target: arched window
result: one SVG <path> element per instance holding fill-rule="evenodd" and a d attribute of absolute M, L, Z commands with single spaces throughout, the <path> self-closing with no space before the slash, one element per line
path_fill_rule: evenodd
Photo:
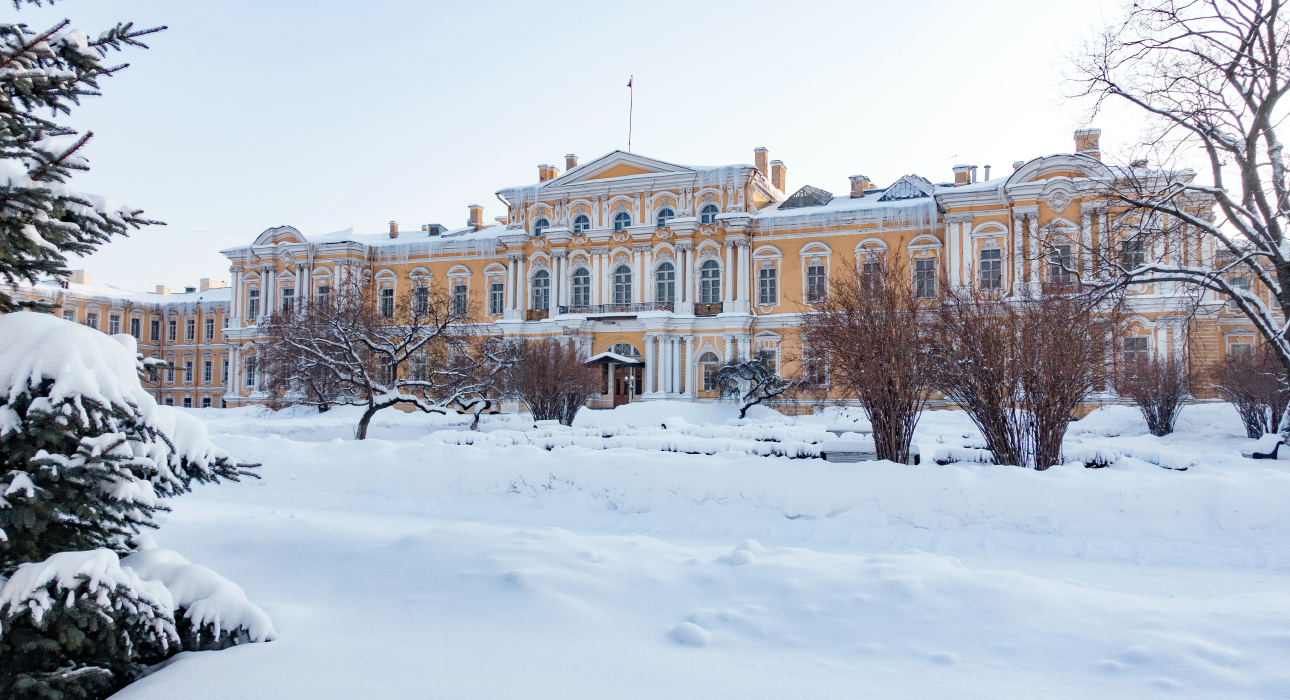
<path fill-rule="evenodd" d="M 572 277 L 572 305 L 576 307 L 581 306 L 588 306 L 590 302 L 591 277 L 590 273 L 586 268 L 580 267 L 573 272 Z"/>
<path fill-rule="evenodd" d="M 625 357 L 640 357 L 641 353 L 636 347 L 629 343 L 616 343 L 611 347 L 610 352 Z"/>
<path fill-rule="evenodd" d="M 716 391 L 717 387 L 715 377 L 716 371 L 719 366 L 719 361 L 716 355 L 711 352 L 705 352 L 700 357 L 698 361 L 700 367 L 702 378 L 702 390 L 707 392 Z"/>
<path fill-rule="evenodd" d="M 700 304 L 716 304 L 722 301 L 719 264 L 716 260 L 707 260 L 700 267 Z"/>
<path fill-rule="evenodd" d="M 719 210 L 717 206 L 713 204 L 708 204 L 702 207 L 700 215 L 700 224 L 711 224 L 715 223 L 716 217 L 719 212 Z"/>
<path fill-rule="evenodd" d="M 631 215 L 627 212 L 624 211 L 616 213 L 613 219 L 615 231 L 622 231 L 626 228 L 631 226 Z"/>
<path fill-rule="evenodd" d="M 584 214 L 580 214 L 574 218 L 573 225 L 573 233 L 581 233 L 590 228 L 590 220 L 588 216 Z"/>
<path fill-rule="evenodd" d="M 613 272 L 613 284 L 614 304 L 626 305 L 632 303 L 632 276 L 630 268 L 626 265 L 620 265 Z"/>
<path fill-rule="evenodd" d="M 534 222 L 533 229 L 533 236 L 543 236 L 545 232 L 550 226 L 549 221 L 545 218 L 539 218 Z"/>
<path fill-rule="evenodd" d="M 675 303 L 675 268 L 673 264 L 668 262 L 663 262 L 657 267 L 656 274 L 657 290 L 656 301 L 663 303 Z"/>
<path fill-rule="evenodd" d="M 550 279 L 549 273 L 543 269 L 534 274 L 532 285 L 533 288 L 531 309 L 539 311 L 549 309 Z"/>
<path fill-rule="evenodd" d="M 658 228 L 666 228 L 669 220 L 675 217 L 673 210 L 665 207 L 659 210 L 656 216 L 657 224 Z"/>

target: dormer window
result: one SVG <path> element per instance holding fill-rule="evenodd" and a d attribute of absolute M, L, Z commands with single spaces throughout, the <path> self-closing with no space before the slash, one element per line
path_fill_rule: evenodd
<path fill-rule="evenodd" d="M 701 209 L 700 218 L 700 223 L 705 225 L 714 224 L 719 210 L 717 206 L 713 204 L 707 204 Z"/>
<path fill-rule="evenodd" d="M 616 213 L 613 220 L 615 231 L 622 231 L 631 226 L 631 215 L 626 211 Z"/>
<path fill-rule="evenodd" d="M 590 220 L 588 216 L 584 214 L 577 215 L 573 222 L 573 233 L 581 233 L 590 228 Z"/>
<path fill-rule="evenodd" d="M 533 235 L 538 237 L 543 236 L 545 232 L 550 226 L 549 221 L 545 218 L 538 218 L 534 224 L 533 229 Z"/>
<path fill-rule="evenodd" d="M 676 216 L 671 208 L 664 208 L 659 210 L 656 217 L 658 228 L 664 228 L 668 226 L 668 221 Z"/>

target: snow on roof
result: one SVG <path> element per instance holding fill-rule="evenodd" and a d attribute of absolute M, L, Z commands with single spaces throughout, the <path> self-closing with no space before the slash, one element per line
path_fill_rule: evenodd
<path fill-rule="evenodd" d="M 611 352 L 607 351 L 598 354 L 588 359 L 585 363 L 589 364 L 593 362 L 606 361 L 611 361 L 623 364 L 644 364 L 640 358 L 631 358 Z"/>
<path fill-rule="evenodd" d="M 477 230 L 469 226 L 443 233 L 437 236 L 431 236 L 425 231 L 416 231 L 402 232 L 396 237 L 390 237 L 388 233 L 379 233 L 373 234 L 365 233 L 360 229 L 350 228 L 322 235 L 314 235 L 302 232 L 307 242 L 321 244 L 326 243 L 353 242 L 372 247 L 380 247 L 402 245 L 413 243 L 430 243 L 458 241 L 489 240 L 508 233 L 525 233 L 522 229 L 509 229 L 503 225 L 490 225 Z"/>
<path fill-rule="evenodd" d="M 82 295 L 128 301 L 136 303 L 162 304 L 206 302 L 227 302 L 231 300 L 231 287 L 212 288 L 205 291 L 172 293 L 165 295 L 127 290 L 110 285 L 87 285 L 68 282 L 65 288 L 56 280 L 43 280 L 35 285 L 20 283 L 15 289 L 39 292 L 52 292 L 61 289 Z"/>

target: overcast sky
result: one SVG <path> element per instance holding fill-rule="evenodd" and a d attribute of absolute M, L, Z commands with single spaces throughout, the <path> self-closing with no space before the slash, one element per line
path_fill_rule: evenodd
<path fill-rule="evenodd" d="M 504 213 L 494 191 L 536 181 L 538 163 L 563 164 L 566 152 L 587 160 L 627 145 L 629 77 L 635 75 L 633 152 L 686 165 L 749 164 L 758 145 L 786 164 L 790 192 L 805 184 L 845 194 L 848 175 L 862 173 L 884 186 L 906 172 L 949 181 L 955 161 L 1007 171 L 1013 161 L 1072 149 L 1072 131 L 1084 125 L 1084 106 L 1062 101 L 1064 58 L 1119 8 L 1115 0 L 760 3 L 455 2 L 288 0 L 185 2 L 150 0 L 61 0 L 51 8 L 0 10 L 38 29 L 66 16 L 93 35 L 117 21 L 170 26 L 147 49 L 126 52 L 131 68 L 104 82 L 104 94 L 73 113 L 72 125 L 96 132 L 87 152 L 93 171 L 74 177 L 73 186 L 140 207 L 169 226 L 115 241 L 72 267 L 92 270 L 94 280 L 136 290 L 194 284 L 200 276 L 226 280 L 228 264 L 219 249 L 248 242 L 266 227 L 289 224 L 317 234 L 353 227 L 375 232 L 397 219 L 405 231 L 429 223 L 463 226 L 470 203 L 484 204 L 486 220 Z M 1101 118 L 1104 151 L 1126 146 L 1136 135 L 1136 120 Z"/>

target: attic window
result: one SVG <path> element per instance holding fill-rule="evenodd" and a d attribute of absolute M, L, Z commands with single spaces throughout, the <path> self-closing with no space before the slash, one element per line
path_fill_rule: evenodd
<path fill-rule="evenodd" d="M 892 201 L 919 198 L 931 196 L 934 186 L 927 179 L 917 175 L 906 175 L 887 188 L 878 201 Z"/>
<path fill-rule="evenodd" d="M 834 197 L 831 193 L 808 185 L 804 186 L 786 200 L 779 206 L 779 210 L 818 206 L 822 206 L 829 203 Z"/>

